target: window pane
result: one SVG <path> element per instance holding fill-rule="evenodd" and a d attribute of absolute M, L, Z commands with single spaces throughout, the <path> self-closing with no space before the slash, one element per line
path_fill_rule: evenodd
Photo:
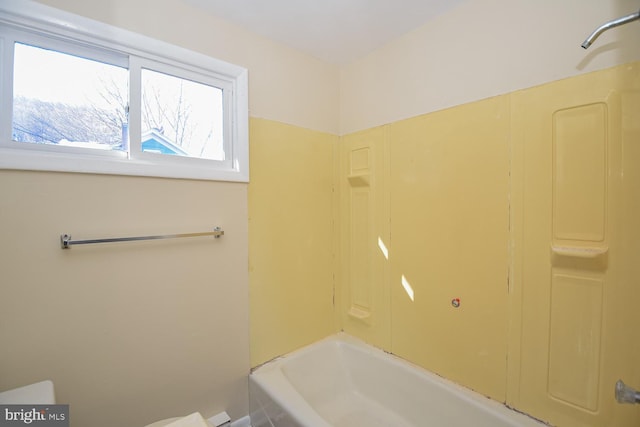
<path fill-rule="evenodd" d="M 109 150 L 126 150 L 126 132 L 128 96 L 128 70 L 124 68 L 55 51 L 28 45 L 16 43 L 14 56 L 13 117 L 12 135 L 15 142 L 52 144 Z"/>
<path fill-rule="evenodd" d="M 142 151 L 218 160 L 225 160 L 223 140 L 223 93 L 222 89 L 150 70 L 142 69 Z"/>

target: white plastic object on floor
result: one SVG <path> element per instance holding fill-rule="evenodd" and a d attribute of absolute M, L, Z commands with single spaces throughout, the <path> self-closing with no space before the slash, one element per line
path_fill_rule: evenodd
<path fill-rule="evenodd" d="M 0 392 L 0 404 L 41 404 L 45 405 L 50 404 L 55 404 L 55 397 L 53 381 L 47 380 L 2 392 Z"/>

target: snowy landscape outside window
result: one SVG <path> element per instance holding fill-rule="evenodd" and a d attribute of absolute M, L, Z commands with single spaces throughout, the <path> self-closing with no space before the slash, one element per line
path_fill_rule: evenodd
<path fill-rule="evenodd" d="M 126 129 L 128 98 L 128 71 L 123 68 L 37 47 L 16 43 L 14 52 L 13 89 L 13 108 L 12 139 L 18 142 L 52 144 L 110 150 L 127 150 L 123 143 L 123 129 Z"/>

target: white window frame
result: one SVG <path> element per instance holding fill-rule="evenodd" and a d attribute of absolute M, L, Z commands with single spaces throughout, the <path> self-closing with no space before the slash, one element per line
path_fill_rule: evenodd
<path fill-rule="evenodd" d="M 249 181 L 248 99 L 248 73 L 246 69 L 217 59 L 138 34 L 27 0 L 0 0 L 0 169 L 52 171 L 143 176 L 245 182 Z M 53 145 L 12 142 L 13 82 L 13 46 L 16 41 L 88 57 L 109 64 L 128 67 L 130 74 L 130 108 L 129 125 L 130 153 Z M 162 72 L 223 89 L 224 133 L 225 160 L 221 161 L 141 152 L 140 96 L 140 68 Z"/>

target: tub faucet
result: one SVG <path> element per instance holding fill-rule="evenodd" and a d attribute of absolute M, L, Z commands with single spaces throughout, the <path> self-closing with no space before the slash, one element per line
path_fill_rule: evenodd
<path fill-rule="evenodd" d="M 622 380 L 617 380 L 615 387 L 615 398 L 618 403 L 628 403 L 633 404 L 640 403 L 640 392 L 626 385 Z"/>

